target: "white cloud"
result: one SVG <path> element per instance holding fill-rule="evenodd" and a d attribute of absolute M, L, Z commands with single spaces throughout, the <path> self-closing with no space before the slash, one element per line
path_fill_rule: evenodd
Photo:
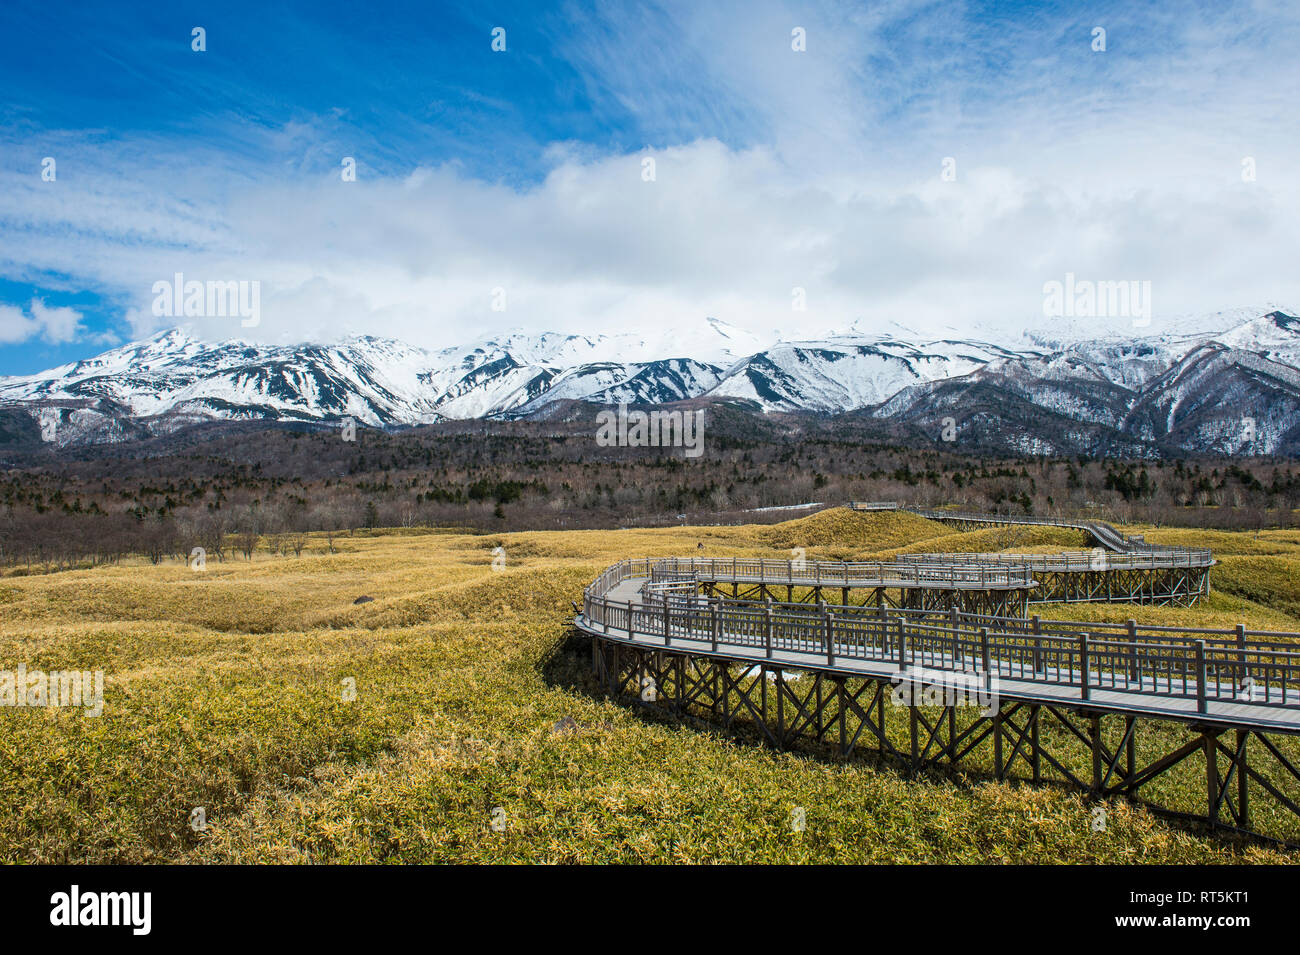
<path fill-rule="evenodd" d="M 654 148 L 553 144 L 536 150 L 549 175 L 525 189 L 474 179 L 457 165 L 420 165 L 387 179 L 367 171 L 357 183 L 342 183 L 309 122 L 266 134 L 303 159 L 265 175 L 211 147 L 153 141 L 86 146 L 69 133 L 58 183 L 42 183 L 31 171 L 0 175 L 0 274 L 70 273 L 127 301 L 132 335 L 171 323 L 150 315 L 151 286 L 178 271 L 193 279 L 262 281 L 261 325 L 242 329 L 238 318 L 194 321 L 202 335 L 290 341 L 375 333 L 441 346 L 507 327 L 589 332 L 645 329 L 715 316 L 758 333 L 813 334 L 851 324 L 885 330 L 893 321 L 931 332 L 1051 330 L 1042 314 L 1043 284 L 1071 272 L 1081 279 L 1151 281 L 1156 319 L 1246 304 L 1300 300 L 1300 187 L 1292 170 L 1300 141 L 1286 97 L 1295 77 L 1295 14 L 1270 6 L 1143 19 L 1111 12 L 1107 54 L 1089 51 L 1090 23 L 1028 17 L 985 23 L 931 4 L 891 3 L 860 13 L 717 6 L 678 8 L 672 20 L 605 11 L 568 34 L 560 47 L 588 80 L 597 110 L 627 109 L 659 137 Z M 29 334 L 35 320 L 9 308 L 0 335 Z M 1239 163 L 1247 154 L 1257 160 L 1259 181 L 1242 183 Z M 808 52 L 789 51 L 789 29 L 808 29 Z M 940 181 L 943 157 L 956 157 L 957 181 Z M 641 181 L 641 158 L 656 158 L 656 182 Z M 792 312 L 791 289 L 806 289 L 808 311 Z M 491 310 L 495 288 L 506 289 L 506 311 Z"/>
<path fill-rule="evenodd" d="M 21 343 L 37 337 L 50 344 L 65 344 L 76 340 L 84 330 L 82 326 L 82 313 L 69 307 L 47 307 L 40 299 L 33 299 L 25 313 L 20 307 L 0 305 L 0 343 L 9 344 Z"/>

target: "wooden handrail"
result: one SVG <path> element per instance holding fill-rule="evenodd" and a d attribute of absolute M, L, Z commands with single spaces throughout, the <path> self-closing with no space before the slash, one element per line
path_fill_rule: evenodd
<path fill-rule="evenodd" d="M 645 629 L 637 633 L 634 621 L 658 618 L 651 626 L 666 642 L 697 638 L 716 650 L 730 646 L 758 646 L 767 658 L 798 663 L 797 653 L 815 653 L 831 666 L 852 660 L 895 659 L 898 664 L 963 669 L 968 649 L 987 650 L 988 671 L 1028 682 L 1080 687 L 1080 694 L 1110 689 L 1141 696 L 1194 698 L 1201 713 L 1215 700 L 1242 701 L 1249 689 L 1249 702 L 1271 707 L 1300 708 L 1300 633 L 1246 630 L 1244 626 L 1220 629 L 1091 622 L 1085 635 L 1077 622 L 899 609 L 882 616 L 878 608 L 836 604 L 832 625 L 828 606 L 706 598 L 662 588 L 651 605 L 607 600 L 606 594 L 625 579 L 652 577 L 658 568 L 680 575 L 699 569 L 699 559 L 625 559 L 605 570 L 585 591 L 580 621 L 607 634 L 614 618 L 630 639 L 646 639 Z M 747 562 L 738 558 L 728 561 L 729 568 L 738 575 Z"/>

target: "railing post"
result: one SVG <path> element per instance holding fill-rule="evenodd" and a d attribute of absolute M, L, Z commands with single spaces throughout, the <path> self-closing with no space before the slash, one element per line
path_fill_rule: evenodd
<path fill-rule="evenodd" d="M 983 670 L 983 676 L 986 691 L 991 689 L 991 671 L 990 666 L 991 662 L 988 627 L 981 627 L 979 632 L 981 649 L 981 663 Z"/>
<path fill-rule="evenodd" d="M 664 640 L 665 646 L 669 646 L 671 642 L 671 625 L 669 596 L 667 591 L 663 592 L 664 608 L 663 616 L 664 628 Z"/>
<path fill-rule="evenodd" d="M 832 612 L 826 610 L 823 602 L 824 627 L 826 651 L 828 666 L 834 666 L 836 661 L 835 659 L 833 625 L 834 620 Z"/>
<path fill-rule="evenodd" d="M 1080 637 L 1080 673 L 1081 695 L 1082 699 L 1089 700 L 1091 691 L 1090 684 L 1089 638 L 1087 633 L 1082 633 Z"/>
<path fill-rule="evenodd" d="M 1207 671 L 1205 655 L 1205 640 L 1195 640 L 1197 683 L 1197 705 L 1198 713 L 1204 714 L 1208 711 L 1207 688 Z"/>
<path fill-rule="evenodd" d="M 907 659 L 908 653 L 907 640 L 904 617 L 900 614 L 897 620 L 897 639 L 896 644 L 897 662 L 900 672 L 908 667 L 908 663 Z"/>
<path fill-rule="evenodd" d="M 1041 639 L 1041 619 L 1040 615 L 1036 614 L 1032 616 L 1032 631 L 1034 635 L 1033 646 L 1033 670 L 1036 675 L 1041 672 L 1045 671 L 1042 660 Z"/>
<path fill-rule="evenodd" d="M 721 632 L 720 601 L 716 599 L 711 601 L 711 609 L 712 613 L 711 622 L 711 646 L 713 651 L 717 652 Z"/>
<path fill-rule="evenodd" d="M 1244 623 L 1238 623 L 1236 627 L 1237 646 L 1241 667 L 1241 678 L 1240 685 L 1244 685 L 1246 679 L 1250 678 L 1250 670 L 1246 660 L 1246 644 L 1245 627 Z"/>
<path fill-rule="evenodd" d="M 960 629 L 958 609 L 954 606 L 949 609 L 949 626 L 951 634 L 950 652 L 953 670 L 960 670 L 965 660 L 959 657 L 959 633 Z"/>
<path fill-rule="evenodd" d="M 1130 682 L 1136 682 L 1140 685 L 1140 672 L 1136 645 L 1138 641 L 1136 620 L 1131 618 L 1127 620 L 1127 628 L 1130 645 L 1129 678 Z"/>
<path fill-rule="evenodd" d="M 772 633 L 773 626 L 772 621 L 772 611 L 769 599 L 765 604 L 764 612 L 765 655 L 770 660 L 773 656 Z"/>

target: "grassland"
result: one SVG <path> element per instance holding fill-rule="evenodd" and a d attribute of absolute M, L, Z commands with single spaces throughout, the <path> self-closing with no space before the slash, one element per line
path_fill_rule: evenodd
<path fill-rule="evenodd" d="M 778 525 L 474 535 L 415 531 L 380 532 L 311 543 L 302 557 L 212 562 L 200 573 L 179 564 L 120 563 L 91 570 L 0 579 L 0 668 L 103 670 L 107 676 L 103 716 L 53 709 L 0 709 L 0 859 L 10 862 L 1041 862 L 1045 863 L 1293 861 L 1289 853 L 1194 833 L 1120 802 L 1110 803 L 1106 832 L 1092 832 L 1090 807 L 1076 794 L 962 777 L 911 780 L 867 762 L 845 764 L 747 746 L 694 727 L 657 722 L 589 692 L 584 644 L 572 638 L 570 600 L 606 565 L 630 555 L 786 556 L 790 547 L 805 547 L 809 558 L 865 557 L 917 550 L 1048 549 L 1081 545 L 1069 532 L 1040 529 L 1011 541 L 990 531 L 961 534 L 913 515 L 830 511 Z M 1300 533 L 1244 534 L 1146 530 L 1153 542 L 1210 544 L 1220 557 L 1213 597 L 1196 608 L 1138 608 L 1144 621 L 1300 630 Z M 1080 604 L 1049 615 L 1124 620 L 1134 608 Z M 208 826 L 198 833 L 189 825 L 193 808 L 203 806 Z M 794 833 L 790 817 L 796 806 L 806 812 L 806 829 Z M 505 547 L 505 569 L 491 567 L 496 546 Z M 346 680 L 355 680 L 356 700 L 343 700 Z"/>

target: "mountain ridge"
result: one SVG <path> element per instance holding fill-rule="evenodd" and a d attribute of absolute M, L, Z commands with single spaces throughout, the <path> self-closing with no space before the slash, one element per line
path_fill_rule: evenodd
<path fill-rule="evenodd" d="M 765 413 L 863 414 L 994 447 L 1036 453 L 1096 453 L 1110 447 L 1130 452 L 1291 453 L 1300 439 L 1300 318 L 1277 309 L 1213 333 L 1079 340 L 1052 349 L 1038 344 L 1019 348 L 954 337 L 915 342 L 857 331 L 804 340 L 768 342 L 715 318 L 683 331 L 666 328 L 650 336 L 510 332 L 432 351 L 378 336 L 355 336 L 335 344 L 263 345 L 239 339 L 207 344 L 176 327 L 96 356 L 31 375 L 0 378 L 0 403 L 28 411 L 52 445 L 122 441 L 140 433 L 161 433 L 202 420 L 259 420 L 325 423 L 348 417 L 372 426 L 403 427 L 449 420 L 544 417 L 553 402 L 664 404 L 687 400 L 738 401 Z"/>

